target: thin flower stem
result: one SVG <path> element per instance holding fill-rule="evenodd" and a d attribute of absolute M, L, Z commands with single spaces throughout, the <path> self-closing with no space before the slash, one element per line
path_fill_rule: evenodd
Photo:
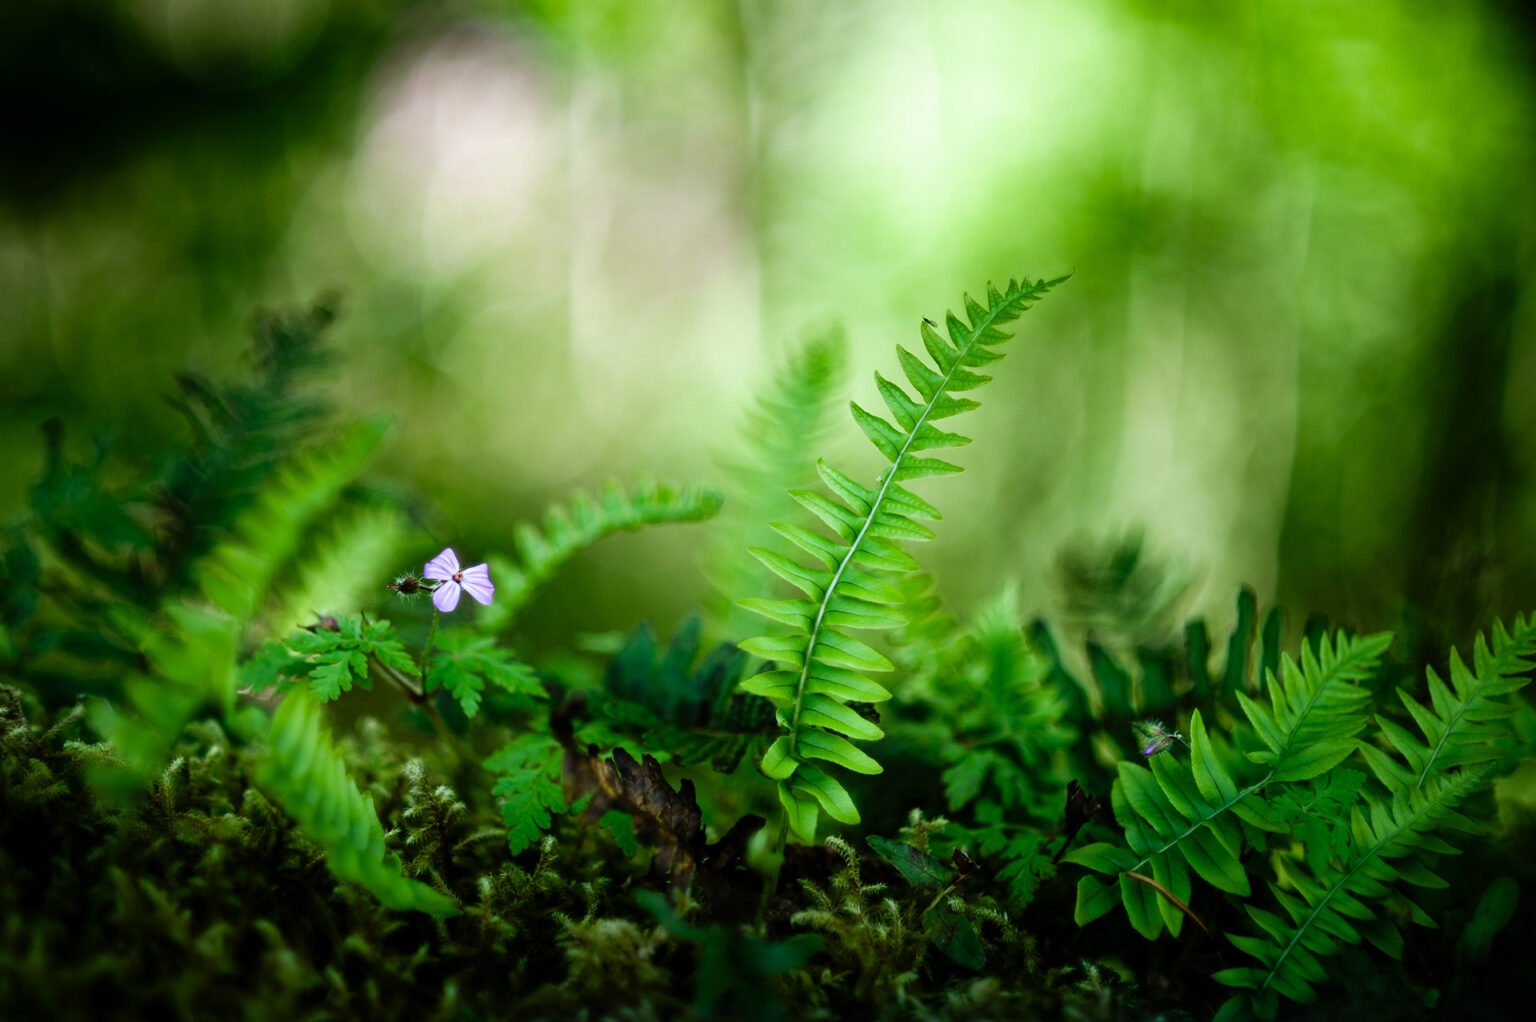
<path fill-rule="evenodd" d="M 440 611 L 435 610 L 428 638 L 423 651 L 421 662 L 421 673 L 423 685 L 425 688 L 430 660 L 435 644 L 441 615 Z"/>

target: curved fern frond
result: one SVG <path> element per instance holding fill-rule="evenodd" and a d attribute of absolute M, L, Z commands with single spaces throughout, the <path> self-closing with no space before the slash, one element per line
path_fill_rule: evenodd
<path fill-rule="evenodd" d="M 793 350 L 746 415 L 740 431 L 742 453 L 723 463 L 729 481 L 726 509 L 713 531 L 712 581 L 719 596 L 715 616 L 725 636 L 740 636 L 746 625 L 734 600 L 739 593 L 756 591 L 770 583 L 764 567 L 747 552 L 754 545 L 780 549 L 781 539 L 770 532 L 767 524 L 789 512 L 794 504 L 788 492 L 813 482 L 815 454 L 830 425 L 831 414 L 846 374 L 846 341 L 841 329 L 834 328 L 811 336 Z"/>
<path fill-rule="evenodd" d="M 783 733 L 764 754 L 760 769 L 778 783 L 778 795 L 794 835 L 809 843 L 821 811 L 843 823 L 858 823 L 859 815 L 842 784 L 810 760 L 865 774 L 880 773 L 880 765 L 851 742 L 882 738 L 883 730 L 848 704 L 882 702 L 892 694 L 867 675 L 892 669 L 889 659 L 850 633 L 856 630 L 895 628 L 903 623 L 901 591 L 890 575 L 915 570 L 916 562 L 900 547 L 901 540 L 930 538 L 933 534 L 918 518 L 939 519 L 938 509 L 900 484 L 913 479 L 958 472 L 959 466 L 917 452 L 961 446 L 970 439 L 938 428 L 934 422 L 977 407 L 976 401 L 956 395 L 984 384 L 991 378 L 974 370 L 1003 358 L 997 347 L 1011 336 L 1002 330 L 1062 279 L 1012 282 L 1002 292 L 989 285 L 985 305 L 965 296 L 966 321 L 949 313 L 946 338 L 925 319 L 920 334 L 932 365 L 900 345 L 896 353 L 916 397 L 877 372 L 876 383 L 895 423 L 851 403 L 853 418 L 889 463 L 871 489 L 821 461 L 816 468 L 834 498 L 815 491 L 795 491 L 792 496 L 831 528 L 834 539 L 794 524 L 776 523 L 772 528 L 819 563 L 812 567 L 763 547 L 752 551 L 767 568 L 806 594 L 803 599 L 745 599 L 741 605 L 789 628 L 784 634 L 748 639 L 741 648 L 779 665 L 744 682 L 743 689 L 773 701 Z"/>
<path fill-rule="evenodd" d="M 403 513 L 391 506 L 365 506 L 336 516 L 336 521 L 306 545 L 307 552 L 279 593 L 280 608 L 271 617 L 273 633 L 283 635 L 313 621 L 316 616 L 333 615 L 339 617 L 355 615 L 376 603 L 379 578 L 387 576 L 397 565 L 411 532 Z"/>
<path fill-rule="evenodd" d="M 552 505 L 547 511 L 541 528 L 529 523 L 520 523 L 513 534 L 518 557 L 516 564 L 504 557 L 491 557 L 490 564 L 497 586 L 496 601 L 480 615 L 480 628 L 491 633 L 506 628 L 539 587 L 573 556 L 607 536 L 656 524 L 700 521 L 716 515 L 724 500 L 714 488 L 692 485 L 679 488 L 643 480 L 627 492 L 616 483 L 606 483 L 596 499 L 578 492 L 564 505 Z"/>
<path fill-rule="evenodd" d="M 109 797 L 120 800 L 138 793 L 164 769 L 177 736 L 198 713 L 212 710 L 228 717 L 234 706 L 237 683 L 236 664 L 239 630 L 236 620 L 212 610 L 173 604 L 157 622 L 118 614 L 118 626 L 134 636 L 153 675 L 133 673 L 123 682 L 123 696 L 116 707 L 105 701 L 93 702 L 89 716 L 94 727 L 121 754 L 121 765 L 96 764 L 90 771 L 91 784 Z"/>
<path fill-rule="evenodd" d="M 270 751 L 255 773 L 256 780 L 299 825 L 303 832 L 323 848 L 329 867 L 338 878 L 364 887 L 389 909 L 422 911 L 439 917 L 457 914 L 458 909 L 450 898 L 420 882 L 403 876 L 398 858 L 386 851 L 383 829 L 371 798 L 361 793 L 348 776 L 344 762 L 322 724 L 320 706 L 303 691 L 290 691 L 274 715 L 269 735 Z"/>
<path fill-rule="evenodd" d="M 1127 849 L 1100 842 L 1066 854 L 1065 859 L 1114 878 L 1108 882 L 1086 875 L 1079 882 L 1075 918 L 1081 926 L 1123 904 L 1133 926 L 1148 939 L 1155 939 L 1165 927 L 1177 937 L 1185 917 L 1182 908 L 1126 875 L 1151 867 L 1153 879 L 1183 901 L 1189 900 L 1191 871 L 1219 889 L 1242 896 L 1250 894 L 1250 883 L 1240 861 L 1244 838 L 1238 820 L 1265 830 L 1279 826 L 1257 795 L 1272 783 L 1304 781 L 1327 771 L 1360 746 L 1357 734 L 1365 725 L 1369 693 L 1355 683 L 1370 677 L 1392 640 L 1388 633 L 1356 639 L 1342 634 L 1303 646 L 1300 663 L 1282 656 L 1280 674 L 1268 674 L 1269 709 L 1239 693 L 1241 705 L 1267 748 L 1248 755 L 1269 768 L 1255 783 L 1239 788 L 1213 749 L 1199 710 L 1191 716 L 1188 763 L 1166 755 L 1153 756 L 1149 769 L 1123 761 L 1110 796 L 1115 817 L 1125 831 Z"/>
<path fill-rule="evenodd" d="M 1377 903 L 1389 897 L 1401 898 L 1394 885 L 1401 881 L 1421 886 L 1443 886 L 1443 882 L 1410 859 L 1420 849 L 1452 850 L 1432 833 L 1446 826 L 1466 830 L 1469 824 L 1455 811 L 1459 803 L 1486 779 L 1484 771 L 1466 771 L 1451 777 L 1434 777 L 1426 785 L 1397 791 L 1389 802 L 1373 802 L 1368 813 L 1357 807 L 1351 815 L 1350 850 L 1339 863 L 1311 872 L 1305 864 L 1281 859 L 1279 884 L 1271 888 L 1285 916 L 1250 905 L 1247 912 L 1263 933 L 1254 936 L 1228 935 L 1237 948 L 1258 959 L 1262 967 L 1227 969 L 1214 975 L 1219 982 L 1249 990 L 1221 1014 L 1231 1018 L 1245 1006 L 1261 1017 L 1274 1017 L 1277 1005 L 1274 993 L 1305 1004 L 1317 998 L 1314 986 L 1328 977 L 1319 959 L 1337 953 L 1343 944 L 1356 944 L 1365 938 L 1392 957 L 1401 956 L 1402 936 Z M 1410 918 L 1427 922 L 1429 917 L 1409 902 Z"/>
<path fill-rule="evenodd" d="M 1334 643 L 1323 637 L 1314 651 L 1312 644 L 1303 642 L 1300 665 L 1287 656 L 1282 658 L 1280 675 L 1269 674 L 1266 683 L 1271 705 L 1268 709 L 1238 690 L 1236 698 L 1267 748 L 1249 756 L 1255 761 L 1269 765 L 1272 781 L 1300 781 L 1321 775 L 1350 755 L 1361 744 L 1356 736 L 1369 723 L 1365 710 L 1370 701 L 1370 692 L 1353 683 L 1369 678 L 1393 639 L 1388 632 L 1362 638 L 1349 638 L 1340 634 Z"/>
<path fill-rule="evenodd" d="M 348 429 L 335 442 L 302 452 L 289 461 L 263 489 L 257 501 L 235 521 L 233 538 L 215 547 L 192 571 L 208 601 L 239 621 L 246 621 L 255 615 L 280 571 L 292 560 L 312 522 L 334 504 L 340 493 L 360 475 L 380 449 L 389 429 L 387 419 L 373 418 Z"/>
<path fill-rule="evenodd" d="M 1425 705 L 1400 688 L 1398 695 L 1423 736 L 1422 740 L 1406 727 L 1383 715 L 1376 722 L 1400 759 L 1379 748 L 1367 746 L 1362 752 L 1375 775 L 1390 788 L 1421 787 L 1435 774 L 1453 768 L 1479 767 L 1493 764 L 1507 754 L 1509 729 L 1497 725 L 1515 712 L 1517 706 L 1505 698 L 1528 684 L 1536 655 L 1536 617 L 1519 616 L 1510 631 L 1497 621 L 1493 626 L 1491 647 L 1481 634 L 1475 640 L 1472 670 L 1453 649 L 1450 659 L 1449 685 L 1432 669 L 1428 670 L 1429 705 Z"/>

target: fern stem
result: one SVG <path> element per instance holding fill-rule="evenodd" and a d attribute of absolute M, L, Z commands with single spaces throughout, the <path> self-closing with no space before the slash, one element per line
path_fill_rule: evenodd
<path fill-rule="evenodd" d="M 1003 303 L 992 307 L 982 324 L 972 323 L 971 336 L 964 349 L 959 351 L 934 391 L 934 396 L 926 402 L 920 415 L 908 431 L 902 446 L 884 474 L 864 520 L 824 591 L 809 633 L 806 651 L 799 675 L 789 733 L 788 753 L 792 757 L 797 753 L 799 730 L 805 692 L 821 627 L 842 577 L 853 562 L 875 521 L 907 455 L 937 403 L 946 394 L 956 371 L 962 367 L 980 339 L 1005 311 L 1011 311 L 1014 303 Z"/>

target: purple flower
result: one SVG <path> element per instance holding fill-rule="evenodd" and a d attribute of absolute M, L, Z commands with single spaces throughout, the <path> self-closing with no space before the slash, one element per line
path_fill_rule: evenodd
<path fill-rule="evenodd" d="M 1141 753 L 1147 757 L 1154 756 L 1168 748 L 1175 741 L 1187 744 L 1180 732 L 1166 728 L 1161 722 L 1153 720 L 1134 723 L 1132 727 L 1138 742 L 1142 746 Z"/>
<path fill-rule="evenodd" d="M 426 564 L 422 574 L 425 579 L 436 580 L 439 584 L 434 588 L 432 597 L 435 608 L 444 613 L 453 611 L 459 603 L 461 588 L 483 605 L 490 605 L 495 590 L 488 573 L 488 565 L 484 563 L 469 568 L 461 569 L 455 552 L 451 547 L 446 549 Z"/>

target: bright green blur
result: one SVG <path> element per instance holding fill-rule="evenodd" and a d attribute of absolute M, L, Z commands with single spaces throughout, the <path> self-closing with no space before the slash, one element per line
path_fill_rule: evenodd
<path fill-rule="evenodd" d="M 160 397 L 179 368 L 234 369 L 252 308 L 339 288 L 346 297 L 332 396 L 349 412 L 393 411 L 400 427 L 385 469 L 441 512 L 433 530 L 471 548 L 505 548 L 511 524 L 567 491 L 608 477 L 716 480 L 745 405 L 797 337 L 840 319 L 851 342 L 851 398 L 876 401 L 872 376 L 964 291 L 1016 274 L 1076 276 L 1021 321 L 1018 341 L 969 426 L 964 476 L 924 484 L 948 516 L 924 557 L 950 599 L 965 605 L 1016 578 L 1027 612 L 1059 607 L 1053 564 L 1066 544 L 1141 528 L 1150 548 L 1193 579 L 1188 609 L 1227 614 L 1238 586 L 1368 627 L 1391 622 L 1407 604 L 1456 631 L 1536 604 L 1536 149 L 1530 23 L 1514 21 L 1516 5 L 1361 3 L 656 0 L 408 5 L 401 0 L 284 0 L 245 30 L 223 18 L 223 0 L 122 0 L 110 5 L 14 0 L 0 18 L 0 79 L 67 98 L 67 121 L 33 120 L 0 160 L 0 516 L 19 508 L 38 460 L 37 423 L 61 414 L 79 443 L 108 428 L 124 443 L 178 429 Z M 582 560 L 545 598 L 545 620 L 588 630 L 629 625 L 640 608 L 680 615 L 701 601 L 697 535 L 682 528 L 617 542 Z M 877 471 L 879 459 L 848 420 L 828 450 L 845 468 Z M 37 41 L 68 30 L 75 62 L 45 61 Z"/>

